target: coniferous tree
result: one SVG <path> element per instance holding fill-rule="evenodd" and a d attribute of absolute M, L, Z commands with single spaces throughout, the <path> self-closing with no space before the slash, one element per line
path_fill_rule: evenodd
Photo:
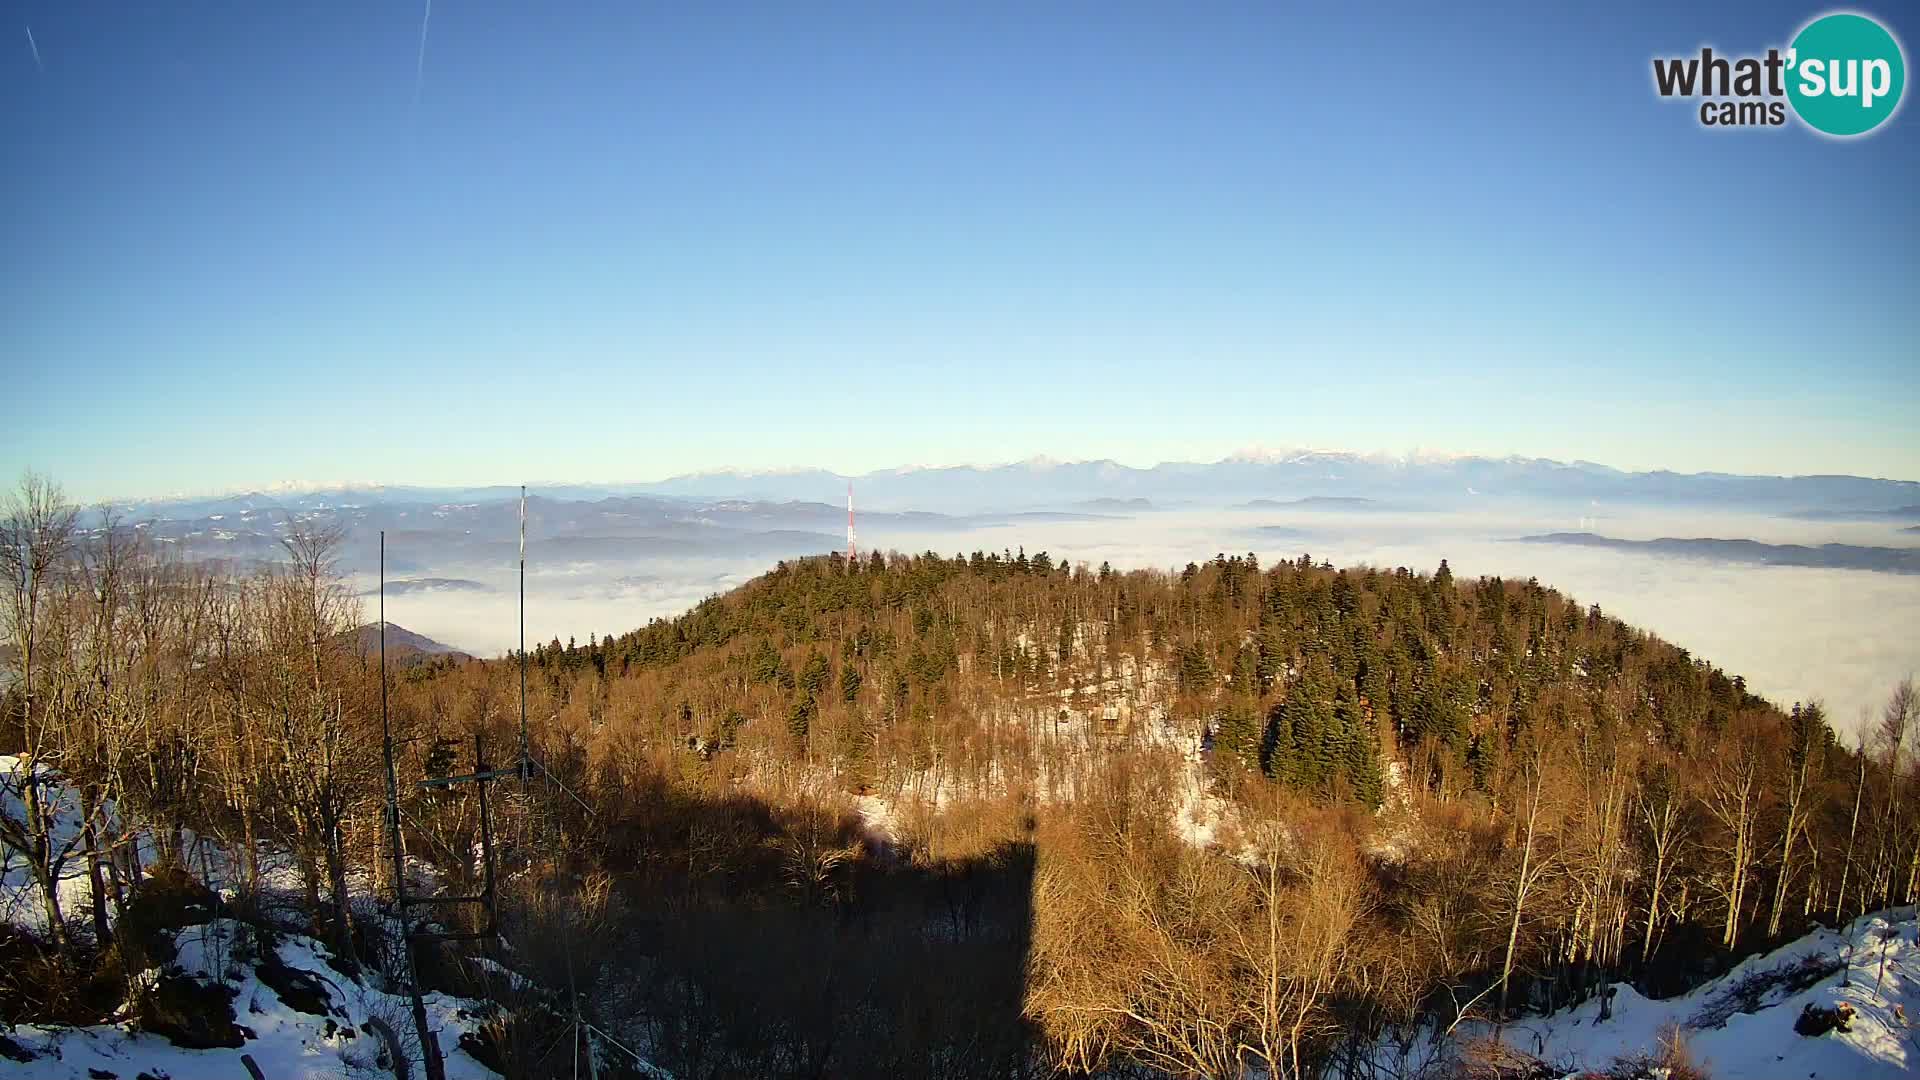
<path fill-rule="evenodd" d="M 1344 747 L 1343 764 L 1346 777 L 1355 798 L 1369 807 L 1377 807 L 1381 802 L 1384 778 L 1379 755 L 1379 738 L 1372 721 L 1363 711 L 1357 697 L 1348 685 L 1344 684 L 1335 706 L 1336 719 Z"/>
<path fill-rule="evenodd" d="M 1263 725 L 1256 700 L 1250 695 L 1234 694 L 1229 697 L 1217 723 L 1213 741 L 1213 754 L 1217 763 L 1231 763 L 1237 767 L 1257 771 L 1261 769 Z"/>
<path fill-rule="evenodd" d="M 816 700 L 823 696 L 832 679 L 832 669 L 825 655 L 815 652 L 810 655 L 804 666 L 798 679 L 799 688 L 807 697 Z"/>

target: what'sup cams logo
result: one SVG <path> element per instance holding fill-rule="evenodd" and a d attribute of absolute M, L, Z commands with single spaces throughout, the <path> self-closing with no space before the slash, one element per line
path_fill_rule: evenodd
<path fill-rule="evenodd" d="M 1905 66 L 1902 46 L 1887 28 L 1872 18 L 1849 11 L 1821 15 L 1801 29 L 1786 49 L 1769 48 L 1764 56 L 1724 57 L 1705 47 L 1695 56 L 1653 59 L 1654 86 L 1661 98 L 1697 98 L 1699 123 L 1707 127 L 1777 127 L 1786 124 L 1789 112 L 1818 133 L 1841 138 L 1864 135 L 1880 127 L 1897 112 L 1904 90 Z"/>

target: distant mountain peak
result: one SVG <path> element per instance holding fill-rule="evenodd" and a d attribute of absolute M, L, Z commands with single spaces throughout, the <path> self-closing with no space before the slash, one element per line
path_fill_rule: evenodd
<path fill-rule="evenodd" d="M 898 509 L 955 506 L 971 509 L 1001 509 L 1047 499 L 1081 499 L 1104 496 L 1187 498 L 1212 496 L 1401 494 L 1442 491 L 1507 495 L 1789 505 L 1794 511 L 1880 511 L 1920 501 L 1920 483 L 1868 477 L 1625 470 L 1582 459 L 1568 461 L 1520 455 L 1490 456 L 1419 449 L 1397 454 L 1322 447 L 1253 445 L 1219 459 L 1130 464 L 1108 458 L 1072 459 L 1043 454 L 1001 463 L 913 464 L 849 474 L 812 465 L 757 469 L 732 466 L 677 474 L 664 480 L 589 484 L 556 482 L 530 485 L 530 494 L 577 500 L 619 495 L 635 496 L 839 501 L 851 481 L 863 506 Z M 308 510 L 409 501 L 442 504 L 513 497 L 518 485 L 439 487 L 377 483 L 326 484 L 293 481 L 231 494 L 123 502 L 124 510 L 137 516 L 156 506 L 196 503 L 219 511 L 266 507 Z"/>
<path fill-rule="evenodd" d="M 472 659 L 471 655 L 388 621 L 386 625 L 386 648 L 388 660 L 402 667 L 410 667 L 437 657 L 446 657 L 462 661 Z M 351 640 L 354 646 L 370 655 L 377 654 L 380 648 L 380 624 L 373 621 L 352 632 Z"/>
<path fill-rule="evenodd" d="M 1364 459 L 1365 455 L 1349 450 L 1292 446 L 1288 447 L 1270 447 L 1256 444 L 1234 451 L 1218 463 L 1225 464 L 1277 465 L 1329 460 L 1351 461 Z"/>
<path fill-rule="evenodd" d="M 1017 464 L 1033 471 L 1044 471 L 1078 463 L 1042 454 L 1027 458 Z"/>

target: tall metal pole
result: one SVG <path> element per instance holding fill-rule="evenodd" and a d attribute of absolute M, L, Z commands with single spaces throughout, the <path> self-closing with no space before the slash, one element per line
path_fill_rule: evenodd
<path fill-rule="evenodd" d="M 385 537 L 382 529 L 379 540 L 379 638 L 382 735 L 386 772 L 387 812 L 393 866 L 396 910 L 401 929 L 401 944 L 406 967 L 411 1010 L 422 1052 L 427 1080 L 444 1080 L 444 1064 L 426 1014 L 414 961 L 412 929 L 408 923 L 397 789 L 397 775 L 390 724 L 386 647 L 387 622 L 384 616 L 384 571 Z"/>
<path fill-rule="evenodd" d="M 389 714 L 386 651 L 387 622 L 384 615 L 384 529 L 379 537 L 379 657 L 383 751 L 386 775 L 387 820 L 393 867 L 396 909 L 401 923 L 403 940 L 409 936 L 410 930 L 406 923 L 406 903 L 403 856 L 401 851 L 396 769 Z M 409 967 L 411 971 L 411 955 L 408 951 Z"/>
<path fill-rule="evenodd" d="M 522 484 L 519 507 L 519 666 L 520 685 L 519 700 L 520 722 L 518 767 L 523 790 L 530 773 L 530 759 L 528 739 L 526 705 L 527 656 L 526 649 L 525 612 L 526 498 L 526 488 Z"/>

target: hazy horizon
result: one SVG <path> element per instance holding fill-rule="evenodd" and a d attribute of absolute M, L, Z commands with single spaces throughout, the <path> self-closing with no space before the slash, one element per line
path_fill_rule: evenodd
<path fill-rule="evenodd" d="M 30 471 L 59 483 L 71 499 L 88 504 L 160 501 L 248 494 L 291 494 L 335 490 L 444 490 L 527 487 L 536 496 L 542 487 L 608 488 L 639 487 L 710 477 L 775 477 L 816 472 L 853 480 L 921 471 L 958 470 L 986 471 L 1024 466 L 1040 470 L 1073 465 L 1114 464 L 1143 472 L 1165 466 L 1260 462 L 1295 455 L 1339 455 L 1384 464 L 1439 464 L 1467 460 L 1545 462 L 1578 467 L 1595 467 L 1631 474 L 1668 473 L 1684 477 L 1737 476 L 1786 479 L 1844 477 L 1904 484 L 1920 483 L 1920 473 L 1913 477 L 1856 472 L 1742 472 L 1662 466 L 1627 468 L 1608 462 L 1516 451 L 1499 454 L 1481 454 L 1422 448 L 1400 451 L 1325 446 L 1299 447 L 1246 445 L 1212 458 L 1144 458 L 1044 453 L 1018 458 L 907 462 L 856 470 L 814 462 L 759 466 L 720 461 L 681 472 L 589 475 L 554 475 L 525 479 L 470 478 L 429 481 L 404 476 L 311 478 L 282 477 L 264 482 L 212 487 L 184 487 L 161 490 L 75 490 L 57 470 L 26 461 L 13 474 Z M 838 493 L 823 491 L 819 501 L 836 502 Z"/>

